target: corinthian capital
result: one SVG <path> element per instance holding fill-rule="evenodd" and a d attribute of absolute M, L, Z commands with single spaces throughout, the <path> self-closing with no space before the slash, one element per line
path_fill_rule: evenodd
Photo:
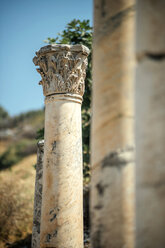
<path fill-rule="evenodd" d="M 43 91 L 45 96 L 61 93 L 66 93 L 77 94 L 82 96 L 84 92 L 85 87 L 84 82 L 86 74 L 87 61 L 87 57 L 89 53 L 89 49 L 83 45 L 72 45 L 54 44 L 52 45 L 44 46 L 38 51 L 33 59 L 34 64 L 40 67 L 36 69 L 40 74 L 43 79 L 39 82 L 43 87 Z"/>

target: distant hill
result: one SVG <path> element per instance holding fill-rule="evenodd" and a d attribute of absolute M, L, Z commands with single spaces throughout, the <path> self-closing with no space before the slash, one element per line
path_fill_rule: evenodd
<path fill-rule="evenodd" d="M 7 139 L 11 139 L 13 138 L 17 140 L 21 138 L 31 138 L 31 139 L 35 138 L 37 130 L 43 127 L 44 123 L 44 110 L 39 110 L 31 111 L 24 113 L 20 113 L 22 114 L 12 117 L 10 117 L 8 113 L 1 107 L 0 108 L 0 139 L 2 140 Z"/>
<path fill-rule="evenodd" d="M 9 168 L 14 164 L 18 162 L 23 158 L 29 155 L 36 153 L 36 147 L 37 139 L 36 141 L 37 131 L 44 127 L 44 111 L 42 108 L 41 110 L 29 111 L 13 117 L 10 117 L 6 110 L 0 105 L 0 170 Z"/>
<path fill-rule="evenodd" d="M 9 247 L 4 244 L 7 243 L 9 244 L 21 239 L 28 237 L 31 233 L 32 226 L 33 206 L 34 191 L 35 171 L 37 143 L 36 136 L 39 129 L 43 128 L 44 124 L 44 110 L 29 111 L 13 117 L 10 116 L 4 108 L 0 105 L 0 210 L 1 214 L 0 219 L 0 247 L 4 248 Z"/>

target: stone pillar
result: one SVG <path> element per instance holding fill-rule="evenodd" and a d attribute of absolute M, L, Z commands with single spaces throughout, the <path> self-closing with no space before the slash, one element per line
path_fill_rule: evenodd
<path fill-rule="evenodd" d="M 92 179 L 91 200 L 92 248 L 119 248 L 123 247 L 134 248 L 134 136 L 133 125 L 134 121 L 133 98 L 134 93 L 133 89 L 134 69 L 134 19 L 135 11 L 134 0 L 121 1 L 105 0 L 94 0 L 94 29 L 93 52 L 93 74 L 92 131 L 92 140 L 91 145 L 92 153 Z"/>
<path fill-rule="evenodd" d="M 164 28 L 165 22 L 165 1 L 161 0 L 156 1 L 146 0 L 137 0 L 137 18 L 136 51 L 137 55 L 136 88 L 136 145 L 137 149 L 136 164 L 136 175 L 137 179 L 136 188 L 136 228 L 137 232 L 136 243 L 136 248 L 153 248 L 157 247 L 161 248 L 165 248 L 165 32 Z"/>
<path fill-rule="evenodd" d="M 82 45 L 50 45 L 41 48 L 36 54 L 37 56 L 33 59 L 34 63 L 40 67 L 38 70 L 42 77 L 42 81 L 39 83 L 43 85 L 44 96 L 46 96 L 45 101 L 45 138 L 44 158 L 43 181 L 43 196 L 42 207 L 41 226 L 40 243 L 41 247 L 72 248 L 83 248 L 83 191 L 82 168 L 82 145 L 81 110 L 82 97 L 84 93 L 84 81 L 86 73 L 87 59 L 89 52 L 88 48 Z"/>
<path fill-rule="evenodd" d="M 33 224 L 32 237 L 32 248 L 40 248 L 40 229 L 41 215 L 42 197 L 42 186 L 43 170 L 44 144 L 44 140 L 38 142 L 37 156 L 36 173 L 35 187 L 34 206 Z"/>

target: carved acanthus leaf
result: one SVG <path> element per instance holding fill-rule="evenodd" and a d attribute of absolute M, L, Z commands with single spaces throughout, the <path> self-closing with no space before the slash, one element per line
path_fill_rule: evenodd
<path fill-rule="evenodd" d="M 87 62 L 87 57 L 90 51 L 85 47 L 81 45 L 78 46 L 58 45 L 55 46 L 47 46 L 47 52 L 38 52 L 36 57 L 34 57 L 33 61 L 36 66 L 40 67 L 36 69 L 40 74 L 42 78 L 40 84 L 42 84 L 44 93 L 45 96 L 60 93 L 69 93 L 78 94 L 82 96 L 84 92 L 84 82 L 86 74 Z M 46 48 L 41 48 L 44 49 Z"/>

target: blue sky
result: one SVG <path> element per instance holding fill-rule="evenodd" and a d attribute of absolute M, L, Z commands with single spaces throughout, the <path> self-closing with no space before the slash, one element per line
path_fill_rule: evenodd
<path fill-rule="evenodd" d="M 0 41 L 0 104 L 8 111 L 11 116 L 30 110 L 39 109 L 44 106 L 44 99 L 42 91 L 42 87 L 37 84 L 40 80 L 40 76 L 36 71 L 32 59 L 35 55 L 35 51 L 39 50 L 40 47 L 46 45 L 43 41 L 48 37 L 56 37 L 58 32 L 62 31 L 68 22 L 75 18 L 81 20 L 88 19 L 92 22 L 92 0 L 16 0 L 0 0 L 0 33 L 1 31 Z"/>

